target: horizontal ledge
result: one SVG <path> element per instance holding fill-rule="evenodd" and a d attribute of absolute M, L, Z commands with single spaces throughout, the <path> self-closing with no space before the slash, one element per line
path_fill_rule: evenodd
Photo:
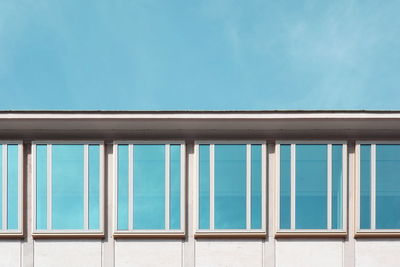
<path fill-rule="evenodd" d="M 354 236 L 356 238 L 379 238 L 383 237 L 388 238 L 400 238 L 400 230 L 397 232 L 379 232 L 381 231 L 375 232 L 356 232 Z"/>
<path fill-rule="evenodd" d="M 343 238 L 347 236 L 347 232 L 304 232 L 298 231 L 300 232 L 296 232 L 292 231 L 294 232 L 276 232 L 275 234 L 275 238 L 293 238 L 298 237 L 302 238 L 313 237 L 329 237 L 334 238 L 338 237 Z"/>
<path fill-rule="evenodd" d="M 21 239 L 19 238 L 24 238 L 24 234 L 21 232 L 0 232 L 0 239 L 9 239 L 14 238 L 12 239 L 16 238 Z"/>
<path fill-rule="evenodd" d="M 102 232 L 89 233 L 87 232 L 73 232 L 69 233 L 63 232 L 49 232 L 47 233 L 32 233 L 33 238 L 38 239 L 42 239 L 61 238 L 92 238 L 96 239 L 100 238 L 104 238 L 104 233 Z"/>
<path fill-rule="evenodd" d="M 113 235 L 115 239 L 122 238 L 120 239 L 127 238 L 137 239 L 144 238 L 156 238 L 169 239 L 167 238 L 174 239 L 182 239 L 186 237 L 185 233 L 183 232 L 177 232 L 179 233 L 173 232 L 140 232 L 142 233 L 134 232 L 115 232 Z"/>
<path fill-rule="evenodd" d="M 266 232 L 196 232 L 194 235 L 195 238 L 266 238 Z"/>

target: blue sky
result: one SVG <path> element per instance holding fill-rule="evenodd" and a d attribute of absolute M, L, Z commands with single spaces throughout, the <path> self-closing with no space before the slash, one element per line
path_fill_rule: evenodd
<path fill-rule="evenodd" d="M 158 110 L 295 109 L 400 109 L 400 1 L 351 0 L 325 1 L 318 0 L 288 1 L 168 0 L 79 0 L 0 0 L 0 109 L 76 109 Z"/>

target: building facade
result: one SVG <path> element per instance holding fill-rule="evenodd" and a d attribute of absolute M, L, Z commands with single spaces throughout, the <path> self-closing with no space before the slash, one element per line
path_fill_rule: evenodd
<path fill-rule="evenodd" d="M 249 111 L 193 112 L 43 111 L 2 111 L 0 115 L 0 185 L 0 266 L 71 267 L 183 266 L 188 267 L 256 266 L 299 267 L 339 267 L 400 266 L 400 112 L 386 111 Z"/>

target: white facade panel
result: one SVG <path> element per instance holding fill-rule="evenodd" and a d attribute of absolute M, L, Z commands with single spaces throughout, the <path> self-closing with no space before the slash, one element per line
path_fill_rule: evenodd
<path fill-rule="evenodd" d="M 183 251 L 183 246 L 182 241 L 178 240 L 131 240 L 115 240 L 115 267 L 150 267 L 154 266 L 173 267 L 177 267 L 182 266 L 183 258 L 182 249 Z"/>
<path fill-rule="evenodd" d="M 1 241 L 0 244 L 0 267 L 17 267 L 21 266 L 21 243 L 18 239 L 17 241 Z"/>
<path fill-rule="evenodd" d="M 90 267 L 102 267 L 101 262 L 101 241 L 99 240 L 52 240 L 36 240 L 34 243 L 34 255 L 35 267 L 83 267 L 81 266 Z"/>
<path fill-rule="evenodd" d="M 321 240 L 316 241 L 314 240 L 301 239 L 297 240 L 276 240 L 276 267 L 339 267 L 343 266 L 343 244 L 342 240 L 333 240 L 335 241 Z"/>
<path fill-rule="evenodd" d="M 216 239 L 214 240 L 199 240 L 196 242 L 195 261 L 195 266 L 198 267 L 241 267 L 246 266 L 259 267 L 263 267 L 263 244 L 261 240 L 244 241 L 238 240 L 220 240 Z"/>
<path fill-rule="evenodd" d="M 369 240 L 360 240 L 356 242 L 355 261 L 356 262 L 355 267 L 374 267 L 379 266 L 392 267 L 396 267 L 400 266 L 400 241 L 390 240 L 377 241 Z"/>

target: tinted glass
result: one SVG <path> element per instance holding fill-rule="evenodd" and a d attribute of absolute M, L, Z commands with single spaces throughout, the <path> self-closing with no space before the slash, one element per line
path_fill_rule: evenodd
<path fill-rule="evenodd" d="M 290 182 L 291 178 L 291 150 L 290 145 L 280 145 L 280 229 L 290 229 L 290 225 L 291 217 L 290 213 L 291 205 L 291 196 L 290 198 L 291 190 L 291 186 Z"/>
<path fill-rule="evenodd" d="M 360 196 L 360 225 L 361 229 L 370 229 L 371 225 L 371 217 L 370 219 L 371 213 L 371 145 L 361 145 L 360 152 L 361 152 L 360 159 L 360 191 L 361 189 Z"/>
<path fill-rule="evenodd" d="M 296 145 L 296 229 L 327 229 L 327 145 Z"/>
<path fill-rule="evenodd" d="M 133 174 L 134 186 L 133 221 L 134 229 L 165 229 L 165 145 L 134 145 L 134 155 Z"/>
<path fill-rule="evenodd" d="M 199 148 L 199 229 L 209 229 L 210 227 L 210 168 L 210 145 L 200 145 Z"/>
<path fill-rule="evenodd" d="M 83 188 L 84 160 L 83 145 L 52 145 L 53 149 L 52 154 L 52 216 L 53 229 L 83 229 Z"/>
<path fill-rule="evenodd" d="M 18 229 L 18 188 L 18 145 L 8 145 L 7 178 L 7 209 L 8 207 L 7 214 L 7 229 L 11 229 L 15 230 Z"/>
<path fill-rule="evenodd" d="M 117 165 L 118 171 L 118 200 L 117 216 L 118 224 L 117 228 L 120 230 L 128 230 L 128 188 L 129 190 L 128 181 L 128 145 L 118 145 L 118 161 Z"/>
<path fill-rule="evenodd" d="M 88 150 L 89 156 L 88 161 L 89 167 L 88 165 L 89 175 L 89 190 L 88 194 L 89 200 L 89 212 L 88 216 L 89 224 L 89 229 L 99 229 L 99 219 L 100 209 L 99 205 L 100 189 L 100 150 L 99 145 L 89 145 L 89 152 Z"/>
<path fill-rule="evenodd" d="M 246 145 L 215 145 L 215 227 L 217 229 L 246 229 Z"/>
<path fill-rule="evenodd" d="M 343 170 L 342 155 L 342 145 L 332 145 L 332 229 L 342 229 L 342 197 Z"/>
<path fill-rule="evenodd" d="M 400 229 L 400 152 L 400 145 L 376 145 L 376 229 Z"/>
<path fill-rule="evenodd" d="M 180 222 L 180 199 L 181 201 L 180 194 L 181 186 L 180 182 L 181 176 L 181 155 L 180 157 L 181 145 L 170 145 L 170 229 L 181 229 Z"/>
<path fill-rule="evenodd" d="M 261 189 L 262 185 L 261 183 L 262 179 L 261 178 L 262 164 L 261 159 L 262 154 L 261 145 L 251 145 L 251 229 L 261 229 L 262 225 L 261 226 L 262 206 Z"/>
<path fill-rule="evenodd" d="M 36 229 L 41 230 L 47 229 L 47 145 L 37 145 L 36 148 Z"/>

